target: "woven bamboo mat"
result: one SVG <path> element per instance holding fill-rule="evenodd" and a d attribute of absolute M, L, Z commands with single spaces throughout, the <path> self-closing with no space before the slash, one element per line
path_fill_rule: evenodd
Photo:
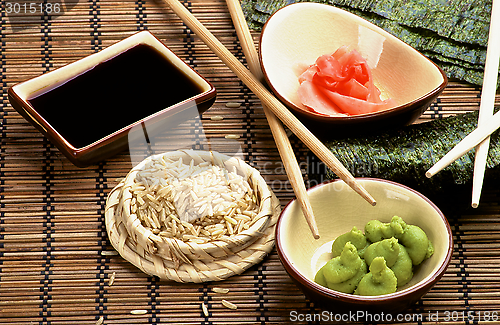
<path fill-rule="evenodd" d="M 148 29 L 182 58 L 213 83 L 218 91 L 217 102 L 198 121 L 186 123 L 179 132 L 182 137 L 196 140 L 201 123 L 207 138 L 223 138 L 228 134 L 238 135 L 245 161 L 260 170 L 284 205 L 293 197 L 259 101 L 164 4 L 150 0 L 67 0 L 60 8 L 60 12 L 51 16 L 38 13 L 8 14 L 5 6 L 8 1 L 2 1 L 0 35 L 1 82 L 0 133 L 0 324 L 95 324 L 102 316 L 103 324 L 287 324 L 302 318 L 314 325 L 321 311 L 307 300 L 287 275 L 274 251 L 260 264 L 239 275 L 219 283 L 181 284 L 160 281 L 144 274 L 118 255 L 109 243 L 104 222 L 105 197 L 131 167 L 130 157 L 126 151 L 97 165 L 82 169 L 75 167 L 45 138 L 12 109 L 7 98 L 8 87 L 97 51 L 140 30 Z M 406 323 L 417 324 L 452 323 L 497 323 L 500 304 L 500 196 L 498 188 L 488 187 L 484 191 L 480 208 L 449 216 L 454 234 L 455 250 L 451 264 L 442 280 L 413 307 L 405 313 Z M 243 58 L 225 3 L 221 0 L 182 1 L 237 57 Z M 477 109 L 479 104 L 479 89 L 457 82 L 451 83 L 420 121 Z M 306 175 L 307 149 L 292 137 L 292 143 Z M 236 310 L 227 309 L 220 303 L 223 298 L 239 306 Z M 229 288 L 228 294 L 214 293 L 213 287 Z M 238 102 L 242 106 L 235 108 L 226 107 L 227 102 Z M 202 302 L 208 307 L 209 315 L 204 317 L 201 307 Z M 211 120 L 212 116 L 223 116 L 223 121 Z"/>

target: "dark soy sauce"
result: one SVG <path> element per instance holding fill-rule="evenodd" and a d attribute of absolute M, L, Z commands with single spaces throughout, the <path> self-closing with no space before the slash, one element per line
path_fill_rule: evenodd
<path fill-rule="evenodd" d="M 144 44 L 140 44 L 100 64 L 60 86 L 29 100 L 34 109 L 64 138 L 76 148 L 84 147 L 152 114 L 203 92 L 200 86 L 192 81 L 155 48 Z"/>

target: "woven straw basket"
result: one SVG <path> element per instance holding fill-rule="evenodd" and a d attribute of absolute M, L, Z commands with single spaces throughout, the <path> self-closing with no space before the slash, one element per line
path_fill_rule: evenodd
<path fill-rule="evenodd" d="M 155 276 L 165 280 L 173 280 L 179 282 L 195 282 L 218 281 L 243 272 L 250 267 L 258 263 L 270 252 L 274 245 L 274 230 L 277 219 L 281 210 L 279 201 L 269 188 L 259 172 L 240 159 L 226 156 L 216 152 L 207 151 L 183 150 L 154 155 L 147 158 L 131 170 L 125 178 L 109 194 L 106 202 L 105 219 L 108 235 L 113 247 L 127 260 L 147 274 Z M 244 176 L 252 187 L 257 199 L 259 209 L 258 214 L 248 229 L 220 240 L 215 240 L 205 243 L 188 242 L 176 238 L 166 237 L 153 233 L 150 228 L 144 226 L 131 209 L 131 203 L 132 195 L 131 188 L 137 174 L 152 160 L 166 158 L 176 161 L 182 159 L 185 164 L 189 164 L 192 159 L 195 165 L 206 162 L 219 166 L 231 171 L 236 170 L 239 175 Z"/>

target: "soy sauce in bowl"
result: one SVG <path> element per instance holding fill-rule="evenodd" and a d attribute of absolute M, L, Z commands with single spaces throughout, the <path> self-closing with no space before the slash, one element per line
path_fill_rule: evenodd
<path fill-rule="evenodd" d="M 128 147 L 130 138 L 145 130 L 157 132 L 179 124 L 204 112 L 216 101 L 216 91 L 214 86 L 156 38 L 149 31 L 141 31 L 98 52 L 44 74 L 12 86 L 8 91 L 10 103 L 23 117 L 54 143 L 69 160 L 79 167 L 84 167 L 109 157 Z"/>
<path fill-rule="evenodd" d="M 77 77 L 72 79 L 58 87 L 28 100 L 38 113 L 72 145 L 77 148 L 84 147 L 104 137 L 152 114 L 177 103 L 202 93 L 203 89 L 196 83 L 191 80 L 171 62 L 166 60 L 155 48 L 145 44 L 139 44 L 109 60 L 101 63 Z"/>

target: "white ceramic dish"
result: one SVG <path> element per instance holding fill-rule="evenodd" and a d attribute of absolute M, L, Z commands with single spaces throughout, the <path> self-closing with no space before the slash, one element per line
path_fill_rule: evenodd
<path fill-rule="evenodd" d="M 444 88 L 447 83 L 447 78 L 443 71 L 431 61 L 416 50 L 387 32 L 362 18 L 346 11 L 329 5 L 303 2 L 286 6 L 274 13 L 266 23 L 261 34 L 259 50 L 261 66 L 268 83 L 276 95 L 295 113 L 308 124 L 315 123 L 333 124 L 340 126 L 362 125 L 371 128 L 393 127 L 411 123 L 423 112 Z M 366 114 L 341 117 L 330 117 L 313 112 L 302 105 L 297 94 L 299 85 L 298 76 L 306 67 L 314 63 L 319 56 L 332 53 L 342 46 L 347 46 L 351 50 L 357 50 L 367 61 L 372 71 L 375 85 L 380 89 L 382 99 L 393 98 L 398 106 L 389 110 Z"/>

